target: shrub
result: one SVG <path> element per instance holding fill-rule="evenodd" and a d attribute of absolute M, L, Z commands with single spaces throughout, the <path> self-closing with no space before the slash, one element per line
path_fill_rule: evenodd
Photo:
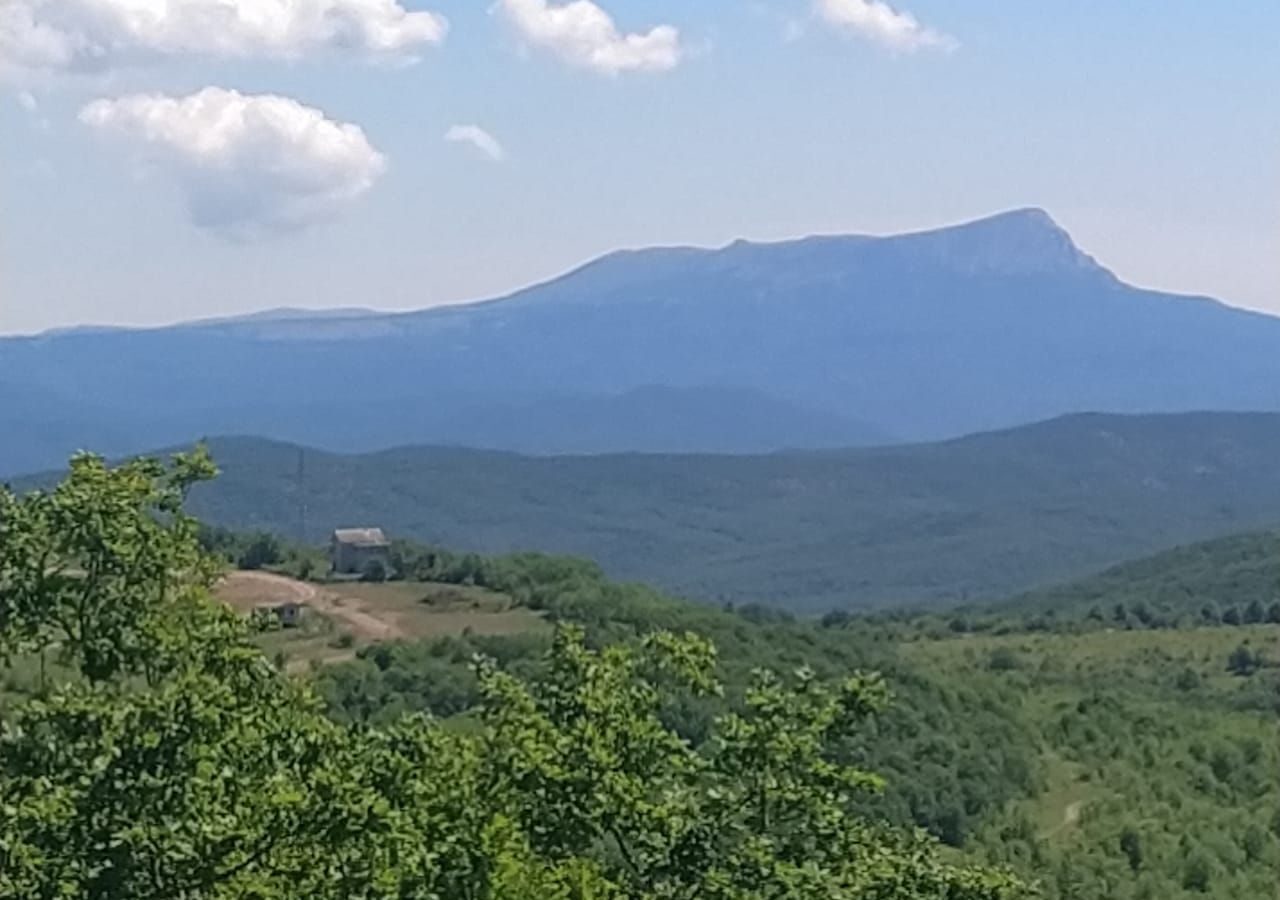
<path fill-rule="evenodd" d="M 1022 661 L 1018 654 L 1009 647 L 997 647 L 990 655 L 987 667 L 993 671 L 1013 671 L 1022 667 Z"/>
<path fill-rule="evenodd" d="M 361 581 L 373 583 L 380 583 L 387 580 L 387 571 L 386 567 L 382 561 L 375 559 L 369 561 L 365 566 L 361 574 Z"/>
<path fill-rule="evenodd" d="M 1228 659 L 1227 668 L 1232 674 L 1246 677 L 1254 674 L 1260 666 L 1261 660 L 1258 655 L 1253 652 L 1247 644 L 1242 643 L 1233 650 Z"/>
<path fill-rule="evenodd" d="M 258 533 L 252 537 L 247 545 L 237 558 L 237 566 L 242 570 L 256 570 L 268 565 L 279 564 L 283 559 L 283 552 L 279 539 L 268 533 Z"/>

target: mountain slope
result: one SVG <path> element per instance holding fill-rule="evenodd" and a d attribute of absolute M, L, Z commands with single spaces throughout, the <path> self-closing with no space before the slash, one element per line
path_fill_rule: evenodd
<path fill-rule="evenodd" d="M 542 285 L 494 301 L 407 314 L 244 319 L 144 331 L 77 332 L 0 340 L 0 400 L 37 394 L 71 398 L 118 424 L 139 449 L 210 433 L 252 433 L 350 451 L 404 443 L 473 444 L 532 452 L 655 450 L 753 450 L 940 438 L 1082 411 L 1280 410 L 1280 320 L 1213 302 L 1140 290 L 1124 284 L 1087 255 L 1042 211 L 1020 210 L 965 225 L 894 237 L 818 237 L 772 244 L 738 242 L 719 249 L 667 248 L 614 253 Z M 758 408 L 748 396 L 809 422 L 812 428 L 752 428 L 750 441 L 720 429 L 697 441 L 636 440 L 628 394 L 653 387 L 694 392 L 682 404 L 725 390 L 721 419 L 732 422 Z M 37 415 L 17 425 L 0 450 L 0 473 L 17 471 L 33 454 L 25 445 L 43 426 Z M 689 434 L 677 405 L 648 432 L 682 437 Z M 596 409 L 591 428 L 581 428 L 580 407 Z"/>
<path fill-rule="evenodd" d="M 294 537 L 303 519 L 311 542 L 342 525 L 379 525 L 398 535 L 486 553 L 533 548 L 596 558 L 616 577 L 648 581 L 699 599 L 767 602 L 805 610 L 988 598 L 1082 575 L 1120 561 L 1180 543 L 1280 523 L 1280 414 L 1190 414 L 1172 416 L 1078 416 L 938 444 L 755 456 L 693 455 L 617 455 L 543 458 L 459 449 L 406 448 L 362 456 L 342 456 L 314 451 L 302 453 L 304 490 L 298 491 L 299 448 L 255 439 L 217 439 L 211 445 L 224 475 L 194 495 L 193 510 L 211 522 L 239 528 L 269 528 Z"/>

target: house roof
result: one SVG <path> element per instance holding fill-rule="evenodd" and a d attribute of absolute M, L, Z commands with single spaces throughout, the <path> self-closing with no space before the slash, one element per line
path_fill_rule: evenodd
<path fill-rule="evenodd" d="M 346 528 L 333 531 L 333 538 L 337 543 L 358 546 L 373 546 L 377 547 L 388 546 L 389 542 L 381 528 Z"/>

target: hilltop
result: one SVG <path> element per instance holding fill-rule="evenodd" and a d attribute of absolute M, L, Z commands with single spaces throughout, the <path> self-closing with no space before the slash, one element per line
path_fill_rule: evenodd
<path fill-rule="evenodd" d="M 312 315 L 298 311 L 148 330 L 88 330 L 0 340 L 0 400 L 37 397 L 40 401 L 5 415 L 0 475 L 53 467 L 80 445 L 122 454 L 185 441 L 199 434 L 252 434 L 353 453 L 419 442 L 546 454 L 618 452 L 757 452 L 933 440 L 1083 411 L 1280 410 L 1280 320 L 1206 299 L 1158 293 L 1126 285 L 1084 251 L 1042 210 L 1026 209 L 926 232 L 889 236 L 818 236 L 774 243 L 735 242 L 720 248 L 655 248 L 612 253 L 557 278 L 495 300 L 397 315 L 352 310 Z"/>

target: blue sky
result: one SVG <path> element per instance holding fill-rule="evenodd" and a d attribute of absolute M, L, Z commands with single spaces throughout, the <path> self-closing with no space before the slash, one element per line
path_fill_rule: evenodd
<path fill-rule="evenodd" d="M 953 222 L 1016 206 L 1044 206 L 1089 251 L 1128 280 L 1280 313 L 1280 68 L 1280 5 L 1272 0 L 1009 3 L 1005 0 L 767 0 L 699 3 L 607 0 L 566 11 L 545 1 L 262 0 L 285 19 L 211 30 L 194 19 L 103 26 L 105 13 L 202 8 L 200 0 L 16 0 L 0 33 L 0 332 L 25 332 L 80 323 L 151 324 L 279 306 L 412 308 L 501 294 L 620 246 L 779 238 L 819 232 L 885 233 Z M 50 32 L 99 49 L 61 57 L 33 36 Z M 444 140 L 454 126 L 478 126 L 499 146 Z M 259 123 L 227 138 L 228 115 Z"/>

